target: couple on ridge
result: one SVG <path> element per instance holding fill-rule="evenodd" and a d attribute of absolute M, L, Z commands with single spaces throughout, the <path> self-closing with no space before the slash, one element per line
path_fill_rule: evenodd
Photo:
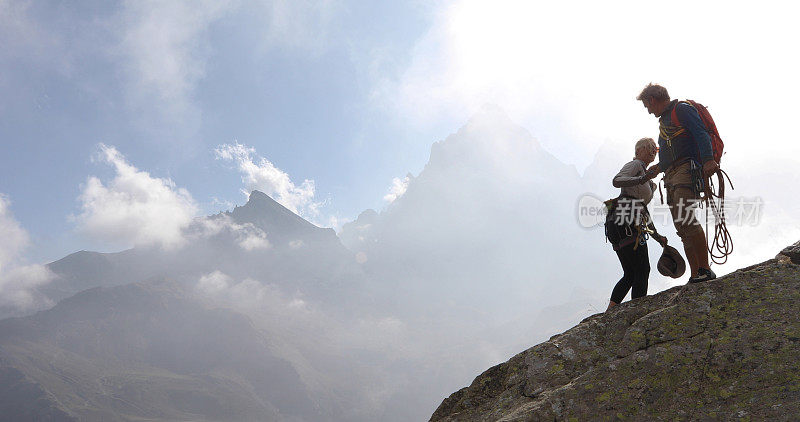
<path fill-rule="evenodd" d="M 652 198 L 656 185 L 651 180 L 663 171 L 668 203 L 674 225 L 681 240 L 691 271 L 690 283 L 712 280 L 717 277 L 710 269 L 705 234 L 694 214 L 705 182 L 719 167 L 713 151 L 711 137 L 696 108 L 690 103 L 671 99 L 666 89 L 660 85 L 648 84 L 637 98 L 651 114 L 659 118 L 658 147 L 652 138 L 642 138 L 635 144 L 635 158 L 625 165 L 613 179 L 613 186 L 621 189 L 620 196 L 606 202 L 608 213 L 606 221 L 606 236 L 612 244 L 622 265 L 624 275 L 614 287 L 608 308 L 620 303 L 631 289 L 631 299 L 646 296 L 650 266 L 646 241 L 649 234 L 664 247 L 666 252 L 659 264 L 673 267 L 658 269 L 679 278 L 685 266 L 677 251 L 667 245 L 667 239 L 656 231 L 646 207 Z M 660 162 L 647 168 L 657 155 Z"/>

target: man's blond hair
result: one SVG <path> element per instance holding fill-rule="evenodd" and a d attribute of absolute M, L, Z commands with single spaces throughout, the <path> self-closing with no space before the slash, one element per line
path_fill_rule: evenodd
<path fill-rule="evenodd" d="M 641 91 L 636 100 L 643 101 L 650 99 L 654 99 L 657 101 L 669 101 L 670 97 L 665 87 L 656 84 L 650 83 Z"/>

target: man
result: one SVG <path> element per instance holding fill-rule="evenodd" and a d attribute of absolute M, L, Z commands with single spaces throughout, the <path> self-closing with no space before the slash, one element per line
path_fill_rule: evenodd
<path fill-rule="evenodd" d="M 690 283 L 702 282 L 715 279 L 716 275 L 710 269 L 705 234 L 694 213 L 699 201 L 700 185 L 718 169 L 718 165 L 714 159 L 710 137 L 697 111 L 688 103 L 671 100 L 666 89 L 660 85 L 648 84 L 636 99 L 641 101 L 648 112 L 659 118 L 659 163 L 650 167 L 644 178 L 650 180 L 662 171 L 667 192 L 667 201 L 677 233 L 681 239 L 691 271 Z M 678 121 L 673 121 L 672 114 L 673 108 Z"/>

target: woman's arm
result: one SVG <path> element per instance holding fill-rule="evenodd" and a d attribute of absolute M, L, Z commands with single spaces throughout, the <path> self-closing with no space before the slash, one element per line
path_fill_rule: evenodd
<path fill-rule="evenodd" d="M 638 185 L 650 179 L 643 179 L 642 165 L 637 160 L 633 160 L 623 166 L 619 173 L 612 179 L 612 185 L 616 188 L 629 187 Z"/>
<path fill-rule="evenodd" d="M 657 242 L 663 246 L 667 245 L 667 239 L 666 237 L 659 234 L 656 229 L 652 221 L 649 221 L 647 227 L 648 229 L 652 231 L 651 237 L 657 241 Z"/>

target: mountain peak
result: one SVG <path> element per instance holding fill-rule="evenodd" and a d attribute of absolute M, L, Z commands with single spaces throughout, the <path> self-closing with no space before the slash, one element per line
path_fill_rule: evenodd
<path fill-rule="evenodd" d="M 266 232 L 270 239 L 286 240 L 282 238 L 300 239 L 307 235 L 329 237 L 329 230 L 318 227 L 295 213 L 265 193 L 254 189 L 250 195 L 248 201 L 245 205 L 235 207 L 233 211 L 226 213 L 239 223 L 250 223 Z"/>
<path fill-rule="evenodd" d="M 253 190 L 250 194 L 248 201 L 244 206 L 236 207 L 233 212 L 234 216 L 247 210 L 245 213 L 251 216 L 274 217 L 281 219 L 294 221 L 295 224 L 306 225 L 313 225 L 268 195 L 258 190 Z M 255 222 L 253 221 L 245 221 L 248 222 Z"/>
<path fill-rule="evenodd" d="M 248 200 L 247 205 L 253 204 L 254 206 L 258 204 L 268 204 L 272 205 L 273 204 L 280 206 L 280 204 L 265 193 L 258 190 L 253 190 L 250 194 Z"/>

